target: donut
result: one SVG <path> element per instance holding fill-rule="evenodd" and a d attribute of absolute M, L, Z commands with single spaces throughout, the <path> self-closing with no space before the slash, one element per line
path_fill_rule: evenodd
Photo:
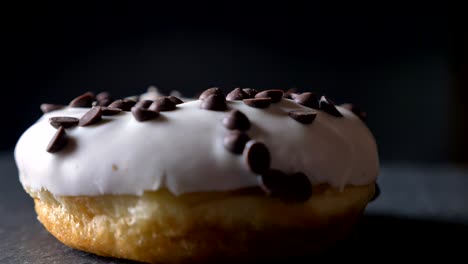
<path fill-rule="evenodd" d="M 114 100 L 108 93 L 84 93 L 67 104 L 41 104 L 43 115 L 22 134 L 15 147 L 15 158 L 22 187 L 33 198 L 38 220 L 50 234 L 69 247 L 99 255 L 151 263 L 188 263 L 212 261 L 242 261 L 274 259 L 280 257 L 320 254 L 348 236 L 368 205 L 378 194 L 379 157 L 375 139 L 365 122 L 366 113 L 351 104 L 337 105 L 330 98 L 312 93 L 286 93 L 278 89 L 260 91 L 251 88 L 235 89 L 226 95 L 220 88 L 211 88 L 201 92 L 199 98 L 183 98 L 174 95 L 166 96 L 153 89 L 146 94 Z"/>

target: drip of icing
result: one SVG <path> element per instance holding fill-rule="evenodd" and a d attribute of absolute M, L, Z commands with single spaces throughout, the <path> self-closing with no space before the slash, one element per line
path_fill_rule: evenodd
<path fill-rule="evenodd" d="M 82 195 L 127 194 L 140 195 L 145 191 L 166 188 L 176 195 L 193 192 L 234 190 L 258 185 L 256 175 L 249 171 L 242 155 L 235 155 L 223 148 L 223 137 L 228 131 L 221 122 L 227 112 L 203 110 L 199 108 L 201 101 L 196 100 L 177 105 L 176 111 L 161 112 L 158 118 L 145 122 L 137 122 L 129 111 L 105 118 L 102 122 L 88 127 L 75 127 L 67 130 L 70 141 L 66 148 L 54 155 L 44 150 L 56 131 L 48 122 L 49 117 L 61 116 L 80 117 L 90 109 L 84 108 L 67 108 L 45 114 L 22 135 L 15 148 L 15 157 L 23 187 L 35 190 L 46 189 L 56 195 Z M 326 183 L 341 189 L 346 185 L 362 185 L 374 182 L 378 175 L 379 163 L 376 143 L 371 133 L 363 122 L 348 109 L 336 107 L 344 117 L 337 118 L 319 110 L 316 118 L 312 124 L 304 125 L 289 117 L 288 112 L 292 110 L 311 110 L 288 99 L 283 99 L 278 103 L 272 104 L 266 109 L 251 108 L 240 101 L 227 101 L 228 109 L 237 109 L 246 115 L 252 124 L 247 133 L 251 138 L 264 143 L 269 149 L 271 156 L 271 167 L 289 174 L 301 171 L 308 176 L 312 184 Z"/>

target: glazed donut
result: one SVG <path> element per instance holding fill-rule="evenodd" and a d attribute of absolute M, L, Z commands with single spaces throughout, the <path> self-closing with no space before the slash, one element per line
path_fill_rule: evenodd
<path fill-rule="evenodd" d="M 379 172 L 379 161 L 376 141 L 364 121 L 366 114 L 350 104 L 339 106 L 325 96 L 318 97 L 315 93 L 285 93 L 281 90 L 236 89 L 225 95 L 221 89 L 211 88 L 202 93 L 197 100 L 161 95 L 154 89 L 143 95 L 114 101 L 108 93 L 93 94 L 89 92 L 77 97 L 67 105 L 43 104 L 41 108 L 45 114 L 22 134 L 16 145 L 15 156 L 21 184 L 34 201 L 38 219 L 51 234 L 67 246 L 100 255 L 153 263 L 176 263 L 218 260 L 255 260 L 284 256 L 320 253 L 347 235 L 377 193 L 376 182 Z"/>

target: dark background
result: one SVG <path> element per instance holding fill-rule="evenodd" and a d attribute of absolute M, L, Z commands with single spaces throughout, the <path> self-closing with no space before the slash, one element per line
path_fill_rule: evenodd
<path fill-rule="evenodd" d="M 4 94 L 2 106 L 4 112 L 0 150 L 11 150 L 22 132 L 41 115 L 39 106 L 42 102 L 67 103 L 77 95 L 89 90 L 97 92 L 106 90 L 117 96 L 126 96 L 145 92 L 148 86 L 155 85 L 165 92 L 178 90 L 188 97 L 206 88 L 217 86 L 227 91 L 236 87 L 296 89 L 303 91 L 313 91 L 327 95 L 337 102 L 353 102 L 368 111 L 368 125 L 377 139 L 382 161 L 435 162 L 466 162 L 466 107 L 461 103 L 466 95 L 465 86 L 466 61 L 463 38 L 464 34 L 459 17 L 441 1 L 413 4 L 392 2 L 375 4 L 308 2 L 259 3 L 232 1 L 221 1 L 205 4 L 195 1 L 191 3 L 173 1 L 169 3 L 132 1 L 128 2 L 99 1 L 95 3 L 38 1 L 34 3 L 17 2 L 1 7 L 1 87 Z"/>

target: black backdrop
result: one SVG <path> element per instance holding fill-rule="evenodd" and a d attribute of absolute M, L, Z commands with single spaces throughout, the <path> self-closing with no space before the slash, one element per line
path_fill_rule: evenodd
<path fill-rule="evenodd" d="M 237 87 L 296 89 L 303 91 L 315 91 L 329 96 L 338 102 L 354 102 L 369 112 L 368 124 L 378 140 L 382 160 L 398 160 L 424 162 L 455 160 L 456 125 L 463 119 L 454 114 L 459 91 L 456 86 L 454 32 L 450 24 L 451 16 L 443 2 L 412 5 L 393 2 L 373 4 L 306 2 L 261 3 L 230 1 L 220 1 L 203 5 L 197 1 L 190 3 L 175 1 L 169 3 L 133 1 L 125 2 L 105 1 L 84 5 L 80 1 L 46 2 L 39 1 L 35 3 L 11 3 L 2 8 L 2 68 L 1 86 L 6 97 L 2 106 L 9 114 L 4 117 L 0 149 L 12 149 L 21 133 L 40 116 L 39 104 L 43 102 L 68 103 L 74 96 L 89 90 L 96 91 L 107 90 L 119 97 L 144 92 L 149 85 L 154 85 L 166 92 L 177 90 L 188 96 L 215 85 L 227 90 Z"/>

